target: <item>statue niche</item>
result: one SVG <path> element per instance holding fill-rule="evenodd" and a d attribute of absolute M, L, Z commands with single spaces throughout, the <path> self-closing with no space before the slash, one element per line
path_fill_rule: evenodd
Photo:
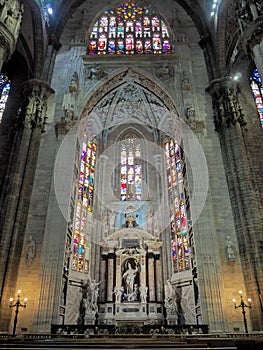
<path fill-rule="evenodd" d="M 130 302 L 139 301 L 139 270 L 140 270 L 138 261 L 136 259 L 132 258 L 128 258 L 123 262 L 122 269 L 122 284 L 124 291 L 123 296 L 123 300 L 126 301 Z"/>

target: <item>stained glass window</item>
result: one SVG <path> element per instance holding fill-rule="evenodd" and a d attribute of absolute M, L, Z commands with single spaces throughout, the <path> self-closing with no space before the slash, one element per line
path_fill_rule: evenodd
<path fill-rule="evenodd" d="M 82 144 L 82 151 L 81 155 L 79 176 L 78 185 L 78 196 L 75 213 L 74 228 L 73 257 L 72 255 L 72 270 L 84 273 L 89 273 L 89 242 L 86 230 L 88 213 L 93 210 L 94 175 L 95 174 L 96 152 L 96 140 L 94 139 Z"/>
<path fill-rule="evenodd" d="M 7 100 L 9 95 L 10 89 L 10 82 L 6 76 L 1 74 L 0 75 L 0 122 L 1 122 L 5 108 Z"/>
<path fill-rule="evenodd" d="M 122 201 L 131 200 L 142 200 L 142 176 L 141 153 L 141 147 L 140 140 L 134 134 L 130 133 L 122 139 L 121 144 L 121 180 L 120 187 L 121 199 Z"/>
<path fill-rule="evenodd" d="M 187 226 L 186 209 L 186 201 L 183 180 L 183 166 L 181 156 L 181 151 L 179 145 L 171 138 L 166 138 L 165 143 L 166 164 L 168 184 L 168 195 L 170 215 L 171 243 L 171 250 L 173 262 L 173 268 L 174 272 L 178 272 L 186 270 L 190 268 L 189 245 L 189 238 Z"/>
<path fill-rule="evenodd" d="M 164 21 L 155 12 L 152 8 L 140 5 L 130 0 L 123 2 L 113 10 L 106 10 L 100 18 L 95 23 L 89 37 L 88 54 L 94 55 L 97 54 L 148 54 L 168 54 L 171 52 L 170 37 L 167 26 Z"/>
<path fill-rule="evenodd" d="M 257 108 L 260 120 L 262 126 L 263 128 L 263 94 L 262 79 L 260 74 L 256 68 L 255 68 L 250 78 L 251 86 L 255 103 Z"/>

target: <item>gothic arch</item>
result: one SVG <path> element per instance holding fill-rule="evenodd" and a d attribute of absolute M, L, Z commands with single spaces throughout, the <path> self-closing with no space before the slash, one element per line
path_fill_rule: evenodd
<path fill-rule="evenodd" d="M 159 128 L 161 126 L 162 130 L 167 132 L 171 131 L 171 125 L 173 125 L 179 120 L 179 111 L 173 99 L 166 90 L 149 76 L 141 72 L 141 70 L 132 68 L 121 69 L 103 79 L 92 91 L 87 97 L 85 101 L 83 110 L 80 114 L 80 119 L 86 120 L 90 127 L 104 124 L 98 119 L 102 118 L 101 113 L 96 112 L 96 109 L 101 101 L 115 90 L 124 86 L 128 83 L 133 84 L 143 89 L 163 104 L 161 107 L 163 109 L 163 113 L 162 117 L 157 124 L 152 126 Z M 95 128 L 95 133 L 99 133 L 103 129 L 99 130 Z"/>

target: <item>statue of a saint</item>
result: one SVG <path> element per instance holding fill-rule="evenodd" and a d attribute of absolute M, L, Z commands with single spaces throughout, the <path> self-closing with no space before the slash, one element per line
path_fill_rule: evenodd
<path fill-rule="evenodd" d="M 235 260 L 235 254 L 233 248 L 233 244 L 229 236 L 227 236 L 226 239 L 226 251 L 228 260 Z"/>
<path fill-rule="evenodd" d="M 29 264 L 34 260 L 35 256 L 35 243 L 33 239 L 32 240 L 32 236 L 29 236 L 29 241 L 26 246 L 25 249 L 25 259 L 27 264 Z"/>
<path fill-rule="evenodd" d="M 99 293 L 99 286 L 101 282 L 97 282 L 94 280 L 93 279 L 90 283 L 91 302 L 91 308 L 95 311 L 97 311 L 98 307 L 97 304 Z"/>
<path fill-rule="evenodd" d="M 147 296 L 148 292 L 148 287 L 146 286 L 141 286 L 139 290 L 140 290 L 140 295 L 141 301 L 142 303 L 146 303 Z"/>
<path fill-rule="evenodd" d="M 136 275 L 137 275 L 138 270 L 137 266 L 134 270 L 132 267 L 130 263 L 128 263 L 128 269 L 124 272 L 123 276 L 124 282 L 125 280 L 125 284 L 126 294 L 128 295 L 132 293 L 133 293 L 134 289 L 134 283 Z"/>

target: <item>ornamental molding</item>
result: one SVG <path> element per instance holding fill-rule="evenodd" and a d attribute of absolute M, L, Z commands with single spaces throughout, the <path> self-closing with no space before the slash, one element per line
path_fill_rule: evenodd
<path fill-rule="evenodd" d="M 105 242 L 111 241 L 115 241 L 121 239 L 138 239 L 146 241 L 156 241 L 156 237 L 141 229 L 131 228 L 126 228 L 115 231 L 111 234 L 106 238 L 105 237 Z"/>

